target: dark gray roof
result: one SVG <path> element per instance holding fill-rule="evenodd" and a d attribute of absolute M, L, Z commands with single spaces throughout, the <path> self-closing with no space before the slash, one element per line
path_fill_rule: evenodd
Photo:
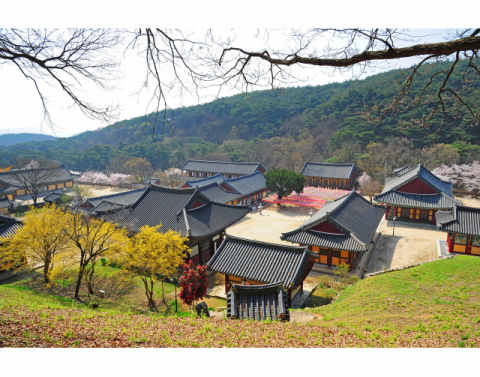
<path fill-rule="evenodd" d="M 227 318 L 236 319 L 265 320 L 269 319 L 274 320 L 283 320 L 290 321 L 290 316 L 288 306 L 288 300 L 286 292 L 282 288 L 282 282 L 263 285 L 254 285 L 250 286 L 244 285 L 233 285 L 227 296 Z"/>
<path fill-rule="evenodd" d="M 0 193 L 11 193 L 16 191 L 17 190 L 22 188 L 19 186 L 10 185 L 8 182 L 5 182 L 0 180 Z"/>
<path fill-rule="evenodd" d="M 212 183 L 222 183 L 225 179 L 225 177 L 218 173 L 219 174 L 216 174 L 211 177 L 205 178 L 203 179 L 187 181 L 185 182 L 188 186 L 193 187 L 200 187 L 204 186 L 209 185 Z"/>
<path fill-rule="evenodd" d="M 225 182 L 231 187 L 245 196 L 266 189 L 266 180 L 263 174 L 257 171 L 257 172 L 251 174 L 236 178 L 230 179 L 226 179 Z"/>
<path fill-rule="evenodd" d="M 316 163 L 312 163 L 307 161 L 304 166 L 301 172 L 304 176 L 319 177 L 339 179 L 350 179 L 354 171 L 355 165 L 354 163 L 340 164 Z"/>
<path fill-rule="evenodd" d="M 241 163 L 237 162 L 221 162 L 215 161 L 193 160 L 189 160 L 182 166 L 182 170 L 198 172 L 207 172 L 225 174 L 244 175 L 253 173 L 260 168 L 264 169 L 259 162 L 254 162 Z"/>
<path fill-rule="evenodd" d="M 290 289 L 298 286 L 301 282 L 302 277 L 310 258 L 316 257 L 305 247 L 298 247 L 261 242 L 226 235 L 226 237 L 217 251 L 207 264 L 213 271 L 262 283 L 268 283 L 281 282 L 283 286 Z"/>
<path fill-rule="evenodd" d="M 471 207 L 461 206 L 456 206 L 451 211 L 437 211 L 436 216 L 436 224 L 438 229 L 444 231 L 469 235 L 480 236 L 480 209 Z"/>
<path fill-rule="evenodd" d="M 385 213 L 385 207 L 373 204 L 369 202 L 352 189 L 351 193 L 335 201 L 328 203 L 300 227 L 295 230 L 282 234 L 281 239 L 284 240 L 302 244 L 351 251 L 367 251 L 370 243 L 382 218 Z M 342 235 L 316 231 L 310 229 L 326 221 L 327 221 L 344 233 Z"/>
<path fill-rule="evenodd" d="M 15 235 L 18 230 L 23 226 L 22 222 L 13 218 L 4 216 L 0 214 L 0 239 L 3 238 L 7 238 Z"/>
<path fill-rule="evenodd" d="M 45 178 L 48 178 L 48 182 L 47 184 L 51 183 L 62 182 L 72 180 L 75 176 L 72 175 L 66 167 L 63 164 L 56 167 L 43 169 L 41 170 L 49 171 L 48 177 L 45 172 Z M 16 189 L 21 188 L 21 183 L 16 177 L 24 175 L 33 170 L 10 170 L 9 171 L 0 173 L 0 183 L 8 184 L 12 186 L 16 187 Z"/>
<path fill-rule="evenodd" d="M 160 232 L 171 229 L 191 238 L 200 238 L 216 234 L 242 219 L 252 209 L 247 206 L 233 206 L 212 202 L 196 189 L 169 188 L 155 185 L 150 185 L 135 203 L 118 208 L 106 209 L 97 215 L 125 227 L 133 232 L 138 232 L 143 225 L 155 226 L 161 224 Z M 198 200 L 204 205 L 191 210 L 192 206 Z"/>
<path fill-rule="evenodd" d="M 43 201 L 48 203 L 52 203 L 59 199 L 63 194 L 63 190 L 59 189 L 60 190 L 55 190 L 43 198 Z"/>
<path fill-rule="evenodd" d="M 157 184 L 158 181 L 159 183 L 159 179 L 155 178 L 147 178 L 145 182 L 147 184 Z"/>
<path fill-rule="evenodd" d="M 408 165 L 406 165 L 400 168 L 394 169 L 393 174 L 394 172 L 394 175 L 398 176 L 403 174 L 411 169 Z"/>
<path fill-rule="evenodd" d="M 14 203 L 7 197 L 3 198 L 0 198 L 0 208 L 10 208 L 14 206 Z"/>
<path fill-rule="evenodd" d="M 446 195 L 453 199 L 452 187 L 452 183 L 444 181 L 439 178 L 433 174 L 425 168 L 420 164 L 397 177 L 391 177 L 386 180 L 384 189 L 383 189 L 381 194 L 394 190 L 412 181 L 417 178 L 421 180 L 426 184 L 438 192 L 442 192 Z"/>
<path fill-rule="evenodd" d="M 87 201 L 87 203 L 94 207 L 98 206 L 101 202 L 106 200 L 112 202 L 122 205 L 130 205 L 136 202 L 145 192 L 148 188 L 143 188 L 119 193 L 105 196 L 90 198 Z"/>
<path fill-rule="evenodd" d="M 214 182 L 208 185 L 200 187 L 198 190 L 204 195 L 212 201 L 220 203 L 227 203 L 239 198 L 243 196 L 241 193 L 228 191 L 226 190 L 217 183 Z"/>
<path fill-rule="evenodd" d="M 462 205 L 460 201 L 453 199 L 442 192 L 437 194 L 418 194 L 406 193 L 394 190 L 374 196 L 375 202 L 385 203 L 389 205 L 392 205 L 404 207 L 412 207 L 428 209 L 443 209 L 452 208 L 457 205 Z"/>

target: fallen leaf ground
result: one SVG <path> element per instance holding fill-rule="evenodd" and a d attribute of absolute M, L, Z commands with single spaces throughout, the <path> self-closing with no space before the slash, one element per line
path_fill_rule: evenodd
<path fill-rule="evenodd" d="M 155 314 L 140 314 L 111 309 L 97 311 L 90 309 L 68 298 L 39 292 L 17 283 L 0 287 L 0 347 L 283 347 L 480 347 L 480 284 L 478 280 L 480 269 L 480 259 L 466 256 L 427 264 L 411 269 L 382 275 L 364 280 L 344 290 L 332 304 L 308 310 L 320 313 L 324 318 L 307 325 L 296 325 L 291 323 L 238 321 L 217 319 L 201 319 L 193 317 L 173 318 Z"/>

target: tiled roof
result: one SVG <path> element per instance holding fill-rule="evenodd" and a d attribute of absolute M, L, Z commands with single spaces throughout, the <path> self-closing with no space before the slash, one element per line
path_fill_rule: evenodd
<path fill-rule="evenodd" d="M 282 282 L 265 285 L 254 285 L 250 286 L 244 285 L 233 285 L 227 296 L 227 318 L 236 319 L 265 320 L 269 319 L 274 320 L 283 320 L 290 321 L 290 316 L 288 306 L 288 301 L 286 292 L 282 288 Z"/>
<path fill-rule="evenodd" d="M 244 196 L 238 192 L 232 192 L 226 190 L 217 183 L 214 182 L 208 185 L 200 187 L 198 190 L 209 199 L 212 201 L 220 203 L 227 203 Z"/>
<path fill-rule="evenodd" d="M 246 206 L 232 206 L 212 202 L 196 189 L 169 188 L 155 185 L 150 185 L 136 202 L 120 208 L 105 209 L 99 215 L 112 222 L 124 226 L 132 232 L 138 232 L 143 225 L 155 226 L 161 224 L 160 231 L 166 231 L 170 229 L 179 232 L 184 236 L 189 235 L 190 238 L 201 238 L 217 233 L 242 219 L 251 209 Z M 203 205 L 194 209 L 190 208 L 198 199 Z"/>
<path fill-rule="evenodd" d="M 261 166 L 261 164 L 257 162 L 248 163 L 228 162 L 209 161 L 197 160 L 189 160 L 182 166 L 181 170 L 191 171 L 198 172 L 207 172 L 225 174 L 244 175 L 253 173 L 258 170 Z"/>
<path fill-rule="evenodd" d="M 462 205 L 460 201 L 453 199 L 442 192 L 437 194 L 419 194 L 405 193 L 394 190 L 374 196 L 374 201 L 391 205 L 407 207 L 412 207 L 430 209 L 441 209 L 452 208 L 457 205 Z"/>
<path fill-rule="evenodd" d="M 316 257 L 305 247 L 298 247 L 268 243 L 244 239 L 227 235 L 217 251 L 207 264 L 212 270 L 220 273 L 268 284 L 276 282 L 281 282 L 283 286 L 289 289 L 297 287 L 301 283 L 301 279 L 311 257 Z"/>
<path fill-rule="evenodd" d="M 350 179 L 354 171 L 355 163 L 341 164 L 315 163 L 312 163 L 307 161 L 304 166 L 301 172 L 304 176 L 318 177 L 340 179 Z"/>
<path fill-rule="evenodd" d="M 288 241 L 321 247 L 338 249 L 350 251 L 367 251 L 370 243 L 382 218 L 385 213 L 385 207 L 376 205 L 369 202 L 353 190 L 350 194 L 335 201 L 328 203 L 300 227 L 290 232 L 282 234 L 281 239 Z M 344 233 L 342 235 L 310 230 L 314 227 L 326 221 L 327 221 Z"/>
<path fill-rule="evenodd" d="M 394 171 L 393 172 L 395 176 L 398 176 L 403 174 L 411 169 L 408 165 L 406 165 L 400 168 L 394 169 Z"/>
<path fill-rule="evenodd" d="M 360 243 L 348 235 L 344 234 L 334 234 L 310 230 L 300 230 L 295 232 L 286 233 L 282 235 L 281 239 L 287 241 L 305 245 L 319 246 L 319 247 L 331 249 L 342 250 L 357 252 L 364 252 L 368 250 L 368 245 Z"/>
<path fill-rule="evenodd" d="M 63 190 L 59 189 L 60 190 L 55 190 L 43 198 L 44 203 L 45 202 L 52 203 L 59 199 L 63 194 Z"/>
<path fill-rule="evenodd" d="M 17 190 L 22 188 L 19 186 L 10 185 L 8 182 L 4 182 L 0 180 L 0 193 L 11 193 L 16 191 Z"/>
<path fill-rule="evenodd" d="M 49 171 L 49 173 L 44 173 L 44 176 L 39 176 L 41 180 L 46 180 L 47 184 L 72 180 L 74 177 L 64 165 L 60 165 L 57 167 L 45 169 L 42 169 L 42 171 Z M 20 176 L 27 174 L 27 172 L 32 170 L 25 171 L 19 170 L 8 170 L 10 171 L 0 173 L 0 182 L 9 184 L 17 187 L 18 190 L 22 185 L 16 177 Z"/>
<path fill-rule="evenodd" d="M 202 179 L 196 180 L 186 181 L 185 183 L 189 186 L 193 188 L 194 187 L 200 187 L 204 186 L 209 185 L 212 183 L 222 183 L 225 179 L 225 177 L 218 173 L 210 177 Z"/>
<path fill-rule="evenodd" d="M 90 198 L 86 202 L 94 207 L 98 206 L 101 202 L 106 200 L 112 202 L 122 205 L 130 205 L 136 202 L 145 192 L 148 188 L 142 188 L 134 190 L 119 193 L 105 196 Z"/>
<path fill-rule="evenodd" d="M 14 203 L 7 197 L 3 198 L 0 198 L 0 208 L 10 208 L 14 206 Z"/>
<path fill-rule="evenodd" d="M 439 178 L 433 174 L 425 168 L 420 164 L 415 167 L 404 173 L 396 177 L 391 177 L 386 180 L 384 189 L 381 194 L 383 194 L 396 189 L 410 182 L 417 178 L 419 178 L 425 183 L 437 191 L 443 192 L 446 195 L 453 199 L 452 187 L 452 183 L 444 181 Z"/>
<path fill-rule="evenodd" d="M 23 226 L 22 222 L 19 221 L 13 218 L 4 216 L 0 214 L 0 239 L 3 238 L 7 238 L 15 235 L 18 230 Z"/>
<path fill-rule="evenodd" d="M 460 206 L 456 206 L 451 211 L 437 211 L 436 216 L 436 224 L 438 229 L 444 231 L 469 235 L 480 236 L 480 209 L 471 207 Z"/>
<path fill-rule="evenodd" d="M 266 180 L 263 174 L 257 171 L 257 172 L 251 174 L 236 178 L 232 179 L 226 179 L 225 182 L 231 187 L 242 194 L 247 195 L 266 189 Z"/>

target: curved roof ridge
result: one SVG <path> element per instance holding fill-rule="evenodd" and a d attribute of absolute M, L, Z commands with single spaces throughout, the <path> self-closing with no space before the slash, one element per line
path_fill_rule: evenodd
<path fill-rule="evenodd" d="M 243 243 L 253 244 L 257 244 L 265 246 L 265 247 L 276 248 L 287 250 L 302 252 L 306 250 L 312 254 L 308 249 L 306 246 L 292 246 L 283 244 L 279 244 L 268 242 L 249 239 L 244 238 L 230 235 L 229 234 L 225 234 L 225 236 L 224 240 L 228 239 L 232 241 L 235 241 Z"/>
<path fill-rule="evenodd" d="M 260 165 L 260 162 L 235 162 L 231 161 L 227 162 L 221 161 L 201 160 L 193 159 L 188 159 L 187 161 L 182 167 L 186 165 L 189 161 L 201 162 L 216 163 L 227 164 L 231 164 L 252 165 Z"/>
<path fill-rule="evenodd" d="M 215 185 L 216 185 L 225 192 L 228 193 L 237 194 L 241 195 L 241 193 L 237 191 L 232 187 L 232 189 L 235 191 L 229 191 L 224 188 L 217 182 L 213 182 L 206 185 L 197 188 L 200 189 L 204 189 L 212 187 Z"/>
<path fill-rule="evenodd" d="M 247 179 L 252 176 L 255 175 L 259 174 L 263 176 L 264 174 L 257 170 L 258 171 L 256 171 L 252 173 L 235 178 L 225 178 L 225 181 L 228 185 L 228 182 L 232 182 L 237 181 L 243 179 Z"/>

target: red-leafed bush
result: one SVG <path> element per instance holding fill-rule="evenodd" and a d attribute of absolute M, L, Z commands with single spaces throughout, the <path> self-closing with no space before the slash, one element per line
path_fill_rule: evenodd
<path fill-rule="evenodd" d="M 206 294 L 208 286 L 208 274 L 205 266 L 195 266 L 191 260 L 188 265 L 183 266 L 184 271 L 182 275 L 179 280 L 180 286 L 181 288 L 179 296 L 183 303 L 187 305 L 192 305 L 196 301 L 201 300 Z"/>

